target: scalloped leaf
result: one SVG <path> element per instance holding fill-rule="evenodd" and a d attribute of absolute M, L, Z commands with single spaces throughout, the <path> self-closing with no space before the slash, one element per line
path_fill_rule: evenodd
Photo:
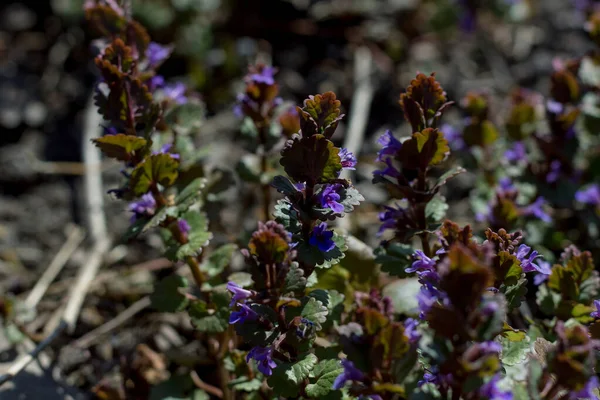
<path fill-rule="evenodd" d="M 146 147 L 148 143 L 146 139 L 131 135 L 117 134 L 115 135 L 108 135 L 92 140 L 95 145 L 108 157 L 118 159 L 116 160 L 127 162 L 131 160 L 136 154 L 138 152 Z M 143 154 L 138 154 L 139 156 L 143 156 Z"/>
<path fill-rule="evenodd" d="M 288 141 L 281 153 L 281 158 L 280 163 L 284 168 L 287 174 L 296 182 L 301 182 L 324 183 L 336 179 L 342 169 L 341 160 L 339 154 L 339 149 L 335 147 L 333 143 L 324 136 L 319 134 L 302 138 L 297 137 Z"/>
<path fill-rule="evenodd" d="M 187 103 L 175 105 L 166 112 L 164 118 L 166 123 L 171 127 L 176 130 L 178 134 L 188 135 L 199 130 L 204 121 L 206 112 L 203 104 L 194 102 L 187 102 Z"/>
<path fill-rule="evenodd" d="M 316 383 L 311 383 L 306 386 L 306 393 L 309 397 L 318 398 L 326 395 L 331 391 L 335 380 L 344 370 L 338 359 L 330 359 L 328 360 L 324 360 L 318 363 L 310 373 L 310 378 L 317 378 Z"/>
<path fill-rule="evenodd" d="M 412 264 L 412 256 L 415 250 L 409 245 L 401 243 L 391 243 L 384 247 L 379 247 L 375 249 L 375 256 L 376 254 L 375 262 L 381 265 L 381 271 L 397 277 L 403 278 L 407 276 L 405 269 Z"/>
<path fill-rule="evenodd" d="M 427 128 L 419 132 L 413 133 L 412 137 L 404 142 L 398 153 L 398 157 L 402 164 L 403 168 L 424 170 L 429 167 L 441 163 L 450 151 L 447 141 L 442 132 L 436 129 Z"/>
<path fill-rule="evenodd" d="M 206 215 L 203 213 L 195 211 L 188 211 L 182 215 L 182 218 L 186 220 L 190 226 L 190 231 L 188 234 L 188 242 L 184 244 L 181 244 L 172 240 L 165 253 L 166 257 L 173 261 L 183 260 L 189 256 L 195 256 L 201 253 L 204 246 L 206 246 L 212 237 L 212 233 L 208 232 L 208 221 Z"/>
<path fill-rule="evenodd" d="M 168 154 L 155 154 L 148 157 L 134 168 L 132 173 L 129 186 L 135 196 L 141 196 L 149 191 L 153 187 L 159 184 L 165 187 L 173 185 L 178 175 L 179 161 L 173 158 Z"/>
<path fill-rule="evenodd" d="M 299 294 L 303 292 L 306 286 L 306 279 L 304 276 L 304 271 L 302 270 L 297 262 L 293 262 L 290 266 L 289 270 L 286 275 L 285 280 L 284 287 L 282 291 L 283 294 L 293 293 Z"/>
<path fill-rule="evenodd" d="M 331 92 L 325 92 L 327 93 L 314 95 L 304 100 L 303 107 L 298 110 L 301 116 L 300 123 L 303 136 L 307 137 L 316 133 L 321 134 L 328 138 L 332 136 L 336 129 L 339 122 L 344 116 L 341 112 L 341 102 L 336 97 L 335 93 Z"/>
<path fill-rule="evenodd" d="M 152 307 L 159 312 L 176 312 L 183 311 L 188 306 L 189 300 L 181 291 L 189 286 L 186 278 L 178 275 L 170 275 L 159 282 L 155 287 L 154 291 L 150 297 Z"/>
<path fill-rule="evenodd" d="M 313 297 L 305 297 L 302 302 L 303 302 L 303 307 L 301 312 L 301 316 L 307 319 L 315 324 L 316 330 L 321 330 L 322 326 L 320 325 L 325 322 L 327 318 L 328 312 L 327 308 L 321 301 L 317 300 Z"/>

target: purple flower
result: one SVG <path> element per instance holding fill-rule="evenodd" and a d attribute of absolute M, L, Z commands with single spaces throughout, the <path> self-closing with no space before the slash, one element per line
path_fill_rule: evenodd
<path fill-rule="evenodd" d="M 450 146 L 453 150 L 460 150 L 465 149 L 466 145 L 462 136 L 461 132 L 450 124 L 445 123 L 440 127 L 440 131 L 441 131 L 448 142 Z"/>
<path fill-rule="evenodd" d="M 182 219 L 178 219 L 177 223 L 179 231 L 183 234 L 186 238 L 191 229 L 191 227 L 187 221 L 185 219 L 181 218 Z"/>
<path fill-rule="evenodd" d="M 593 304 L 596 309 L 595 311 L 591 312 L 590 316 L 594 318 L 600 318 L 600 300 L 594 300 Z"/>
<path fill-rule="evenodd" d="M 547 204 L 544 198 L 540 196 L 533 203 L 528 206 L 524 207 L 521 211 L 524 216 L 532 215 L 538 218 L 547 223 L 553 221 L 549 214 L 546 213 L 543 208 Z"/>
<path fill-rule="evenodd" d="M 498 387 L 498 384 L 501 379 L 501 375 L 497 374 L 495 376 L 482 386 L 479 390 L 479 394 L 489 400 L 512 400 L 513 396 L 511 392 L 504 391 Z"/>
<path fill-rule="evenodd" d="M 340 195 L 336 192 L 341 188 L 341 184 L 333 184 L 331 185 L 327 185 L 322 191 L 319 196 L 320 203 L 323 208 L 330 208 L 333 212 L 337 213 L 341 213 L 345 210 L 343 204 L 339 203 Z"/>
<path fill-rule="evenodd" d="M 384 161 L 386 165 L 386 168 L 379 170 L 375 170 L 373 173 L 374 176 L 380 176 L 382 177 L 387 175 L 388 176 L 396 178 L 400 176 L 401 175 L 397 168 L 393 166 L 392 159 L 387 157 Z"/>
<path fill-rule="evenodd" d="M 349 151 L 345 148 L 341 148 L 339 152 L 339 155 L 341 159 L 342 168 L 345 169 L 351 170 L 355 170 L 355 167 L 357 163 L 357 160 L 353 153 Z"/>
<path fill-rule="evenodd" d="M 384 206 L 385 211 L 379 212 L 379 219 L 382 224 L 378 232 L 379 237 L 385 230 L 390 229 L 395 229 L 396 225 L 398 219 L 402 218 L 406 215 L 406 211 L 401 206 L 397 205 L 397 208 L 392 207 L 388 206 Z"/>
<path fill-rule="evenodd" d="M 159 75 L 155 75 L 146 81 L 146 84 L 151 92 L 154 92 L 155 90 L 163 88 L 165 84 L 165 80 L 163 76 Z"/>
<path fill-rule="evenodd" d="M 348 381 L 360 381 L 364 379 L 364 373 L 354 366 L 352 362 L 344 358 L 341 362 L 344 369 L 343 371 L 335 380 L 332 387 L 335 391 L 343 388 Z"/>
<path fill-rule="evenodd" d="M 252 296 L 254 292 L 250 290 L 244 289 L 231 280 L 227 284 L 227 290 L 233 294 L 230 306 L 231 308 L 237 301 L 244 300 Z"/>
<path fill-rule="evenodd" d="M 405 329 L 404 332 L 408 339 L 411 344 L 415 344 L 416 343 L 420 340 L 421 336 L 417 328 L 418 326 L 418 321 L 412 318 L 408 318 L 404 321 L 404 325 Z"/>
<path fill-rule="evenodd" d="M 165 85 L 163 89 L 164 96 L 169 99 L 170 99 L 179 104 L 185 104 L 188 100 L 185 94 L 187 90 L 186 86 L 181 82 L 176 82 L 176 83 Z"/>
<path fill-rule="evenodd" d="M 484 354 L 488 354 L 499 353 L 502 351 L 502 346 L 500 343 L 493 341 L 489 341 L 485 342 L 479 343 L 476 345 Z"/>
<path fill-rule="evenodd" d="M 405 272 L 410 273 L 417 272 L 415 271 L 431 270 L 435 267 L 436 261 L 426 256 L 422 250 L 416 250 L 413 256 L 415 260 L 410 267 L 406 268 Z"/>
<path fill-rule="evenodd" d="M 499 191 L 505 192 L 508 191 L 515 190 L 515 188 L 510 178 L 508 177 L 503 177 L 498 180 L 499 187 Z"/>
<path fill-rule="evenodd" d="M 149 64 L 149 68 L 155 68 L 163 62 L 170 56 L 172 49 L 170 46 L 163 46 L 155 42 L 151 42 L 148 46 L 145 54 Z"/>
<path fill-rule="evenodd" d="M 534 276 L 534 285 L 538 286 L 544 282 L 548 279 L 551 273 L 551 266 L 549 262 L 542 260 L 538 260 L 537 264 L 539 268 L 538 272 L 539 273 Z"/>
<path fill-rule="evenodd" d="M 536 271 L 544 274 L 548 274 L 549 272 L 545 270 L 540 266 L 534 262 L 537 258 L 541 257 L 536 250 L 531 251 L 531 247 L 521 243 L 515 254 L 516 258 L 520 261 L 523 272 L 532 272 Z"/>
<path fill-rule="evenodd" d="M 376 161 L 384 161 L 384 156 L 392 156 L 396 154 L 400 150 L 402 143 L 396 139 L 393 135 L 389 129 L 378 139 L 378 143 L 384 147 L 378 152 L 378 156 Z"/>
<path fill-rule="evenodd" d="M 513 146 L 505 151 L 504 156 L 508 161 L 512 162 L 516 162 L 527 161 L 527 157 L 526 150 L 525 146 L 523 142 L 515 142 Z"/>
<path fill-rule="evenodd" d="M 427 314 L 431 308 L 438 300 L 438 291 L 430 285 L 423 285 L 417 295 L 418 307 L 420 311 L 419 317 L 424 320 L 425 314 Z"/>
<path fill-rule="evenodd" d="M 246 358 L 246 362 L 249 362 L 250 359 L 254 359 L 257 364 L 258 370 L 266 376 L 270 376 L 272 373 L 272 369 L 276 368 L 277 364 L 273 361 L 272 356 L 273 351 L 272 347 L 268 347 L 254 346 L 249 352 Z"/>
<path fill-rule="evenodd" d="M 135 214 L 132 217 L 132 223 L 136 221 L 140 217 L 153 215 L 156 209 L 156 202 L 154 198 L 151 193 L 145 193 L 140 199 L 129 204 L 129 210 Z"/>
<path fill-rule="evenodd" d="M 261 83 L 267 85 L 275 85 L 274 76 L 275 72 L 276 74 L 276 70 L 273 66 L 267 67 L 265 65 L 259 73 L 255 73 L 250 75 L 250 79 L 256 83 Z"/>
<path fill-rule="evenodd" d="M 437 375 L 431 372 L 425 372 L 423 376 L 423 379 L 418 381 L 418 386 L 420 387 L 425 384 L 430 383 L 437 383 L 438 379 Z"/>
<path fill-rule="evenodd" d="M 315 226 L 310 236 L 309 241 L 309 245 L 318 247 L 320 251 L 324 252 L 328 252 L 334 249 L 336 245 L 332 239 L 333 235 L 333 231 L 327 230 L 327 225 L 325 222 L 321 222 L 319 225 Z"/>
<path fill-rule="evenodd" d="M 490 317 L 496 313 L 500 307 L 498 303 L 496 301 L 490 300 L 485 303 L 481 309 L 483 315 Z"/>
<path fill-rule="evenodd" d="M 555 182 L 559 179 L 561 171 L 561 164 L 559 160 L 555 160 L 550 163 L 550 169 L 546 176 L 546 179 L 547 183 L 551 183 Z"/>
<path fill-rule="evenodd" d="M 600 185 L 594 184 L 587 187 L 576 192 L 575 197 L 576 201 L 585 204 L 597 206 L 600 206 Z"/>
<path fill-rule="evenodd" d="M 564 110 L 564 105 L 561 103 L 551 99 L 549 99 L 546 103 L 546 110 L 553 114 L 561 114 Z"/>
<path fill-rule="evenodd" d="M 305 182 L 297 182 L 299 183 L 295 183 L 294 186 L 298 191 L 304 191 L 306 187 L 306 186 Z"/>
<path fill-rule="evenodd" d="M 230 318 L 229 322 L 230 324 L 243 323 L 247 321 L 253 321 L 258 319 L 258 314 L 248 306 L 246 304 L 238 303 L 239 309 L 238 311 L 235 311 L 230 314 Z"/>
<path fill-rule="evenodd" d="M 577 392 L 569 394 L 569 400 L 576 400 L 580 399 L 593 400 L 597 400 L 599 399 L 596 393 L 596 389 L 600 386 L 600 382 L 597 376 L 593 375 L 587 382 L 584 387 L 584 388 Z"/>

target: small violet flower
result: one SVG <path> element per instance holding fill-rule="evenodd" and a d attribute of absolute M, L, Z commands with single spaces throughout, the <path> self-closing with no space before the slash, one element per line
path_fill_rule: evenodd
<path fill-rule="evenodd" d="M 553 183 L 557 181 L 559 179 L 561 171 L 561 165 L 560 161 L 556 160 L 555 160 L 550 163 L 550 169 L 546 175 L 546 179 L 547 183 Z"/>
<path fill-rule="evenodd" d="M 411 273 L 418 271 L 432 270 L 435 267 L 436 261 L 430 258 L 421 250 L 416 250 L 413 256 L 415 260 L 410 267 L 406 268 L 404 272 Z"/>
<path fill-rule="evenodd" d="M 534 281 L 533 279 L 534 285 L 538 286 L 544 282 L 548 279 L 551 273 L 551 266 L 549 262 L 542 260 L 537 261 L 537 263 L 539 267 L 538 274 L 534 275 Z"/>
<path fill-rule="evenodd" d="M 497 374 L 480 388 L 479 391 L 479 395 L 490 400 L 513 400 L 513 395 L 511 392 L 505 391 L 498 387 L 498 384 L 501 379 L 501 375 Z"/>
<path fill-rule="evenodd" d="M 596 206 L 600 206 L 600 185 L 596 184 L 593 184 L 584 189 L 581 189 L 575 193 L 575 198 L 577 202 L 581 203 Z"/>
<path fill-rule="evenodd" d="M 418 326 L 418 321 L 412 318 L 407 318 L 404 322 L 404 328 L 405 328 L 404 332 L 407 337 L 409 341 L 409 343 L 414 344 L 418 342 L 420 340 L 421 336 L 417 328 Z"/>
<path fill-rule="evenodd" d="M 277 364 L 273 361 L 272 356 L 273 351 L 272 347 L 266 347 L 256 346 L 250 350 L 246 358 L 247 363 L 251 359 L 255 360 L 257 364 L 258 370 L 266 376 L 270 376 L 272 373 L 272 369 L 276 368 Z"/>
<path fill-rule="evenodd" d="M 150 68 L 155 68 L 163 62 L 170 56 L 172 49 L 171 47 L 161 45 L 155 42 L 151 42 L 148 46 L 145 55 L 147 59 Z"/>
<path fill-rule="evenodd" d="M 593 375 L 587 382 L 584 387 L 584 388 L 577 392 L 569 394 L 569 400 L 577 400 L 581 399 L 592 400 L 597 400 L 599 399 L 596 393 L 596 389 L 600 387 L 600 382 L 597 376 Z"/>
<path fill-rule="evenodd" d="M 238 303 L 239 309 L 238 311 L 234 311 L 231 313 L 229 322 L 230 324 L 243 323 L 247 321 L 253 321 L 258 319 L 258 314 L 248 306 L 246 304 Z"/>
<path fill-rule="evenodd" d="M 244 300 L 252 296 L 254 292 L 250 290 L 244 289 L 234 282 L 230 280 L 227 284 L 227 290 L 233 294 L 230 306 L 231 307 L 236 303 L 242 300 Z"/>
<path fill-rule="evenodd" d="M 334 249 L 336 245 L 332 239 L 333 235 L 333 231 L 327 230 L 327 225 L 325 222 L 321 222 L 319 225 L 315 226 L 310 236 L 309 241 L 309 245 L 318 247 L 322 252 L 328 252 Z"/>
<path fill-rule="evenodd" d="M 140 199 L 129 204 L 129 211 L 133 212 L 134 214 L 131 219 L 132 223 L 136 221 L 140 217 L 153 215 L 156 209 L 156 202 L 154 198 L 151 193 L 145 193 Z"/>
<path fill-rule="evenodd" d="M 175 82 L 177 83 L 169 84 L 165 85 L 163 89 L 164 95 L 166 98 L 170 99 L 176 103 L 181 104 L 185 104 L 188 100 L 185 94 L 187 90 L 186 86 L 181 82 Z"/>
<path fill-rule="evenodd" d="M 525 207 L 521 210 L 522 214 L 526 216 L 531 215 L 536 217 L 540 219 L 544 222 L 548 223 L 552 221 L 552 219 L 549 214 L 544 211 L 544 206 L 547 204 L 544 198 L 540 196 L 531 204 Z"/>
<path fill-rule="evenodd" d="M 392 156 L 396 154 L 400 150 L 402 143 L 396 139 L 393 135 L 389 129 L 378 139 L 378 143 L 383 147 L 378 153 L 377 161 L 384 161 L 385 156 Z"/>
<path fill-rule="evenodd" d="M 344 369 L 343 371 L 335 380 L 332 387 L 335 391 L 343 388 L 348 381 L 360 381 L 364 379 L 364 373 L 354 366 L 354 364 L 349 360 L 345 359 L 341 361 L 341 363 Z"/>
<path fill-rule="evenodd" d="M 353 153 L 349 151 L 345 148 L 341 148 L 339 152 L 339 155 L 341 159 L 342 168 L 344 169 L 351 170 L 355 170 L 355 167 L 357 163 L 357 160 Z"/>
<path fill-rule="evenodd" d="M 255 73 L 250 75 L 250 79 L 256 83 L 261 83 L 267 85 L 274 85 L 275 83 L 274 76 L 277 70 L 271 66 L 264 66 L 259 73 Z"/>
<path fill-rule="evenodd" d="M 345 210 L 343 204 L 339 203 L 340 195 L 336 192 L 341 188 L 341 184 L 332 184 L 325 187 L 320 194 L 319 199 L 322 207 L 331 209 L 334 213 L 341 213 Z"/>
<path fill-rule="evenodd" d="M 155 90 L 163 88 L 165 84 L 165 80 L 163 76 L 159 75 L 154 75 L 149 79 L 145 82 L 151 92 L 154 92 Z"/>
<path fill-rule="evenodd" d="M 593 304 L 596 310 L 592 312 L 591 312 L 590 316 L 594 318 L 600 318 L 600 300 L 594 300 Z"/>
<path fill-rule="evenodd" d="M 467 147 L 462 136 L 461 132 L 450 124 L 444 123 L 440 128 L 440 130 L 443 134 L 445 138 L 448 142 L 450 146 L 453 150 L 461 150 Z"/>
<path fill-rule="evenodd" d="M 515 142 L 513 146 L 505 151 L 504 156 L 508 161 L 513 162 L 522 162 L 527 161 L 527 155 L 525 146 L 523 142 Z"/>
<path fill-rule="evenodd" d="M 532 272 L 536 271 L 543 274 L 548 275 L 550 272 L 543 267 L 539 265 L 534 262 L 537 258 L 541 257 L 536 250 L 531 251 L 531 247 L 524 244 L 521 244 L 517 250 L 515 257 L 520 261 L 523 272 Z"/>
<path fill-rule="evenodd" d="M 181 218 L 182 219 L 178 219 L 177 224 L 179 230 L 182 235 L 187 238 L 189 231 L 190 233 L 191 227 L 187 221 L 185 219 Z"/>

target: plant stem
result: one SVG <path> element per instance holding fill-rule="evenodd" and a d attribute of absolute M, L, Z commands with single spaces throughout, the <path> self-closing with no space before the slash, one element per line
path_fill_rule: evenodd
<path fill-rule="evenodd" d="M 190 268 L 196 284 L 200 290 L 205 280 L 203 274 L 197 261 L 194 257 L 188 255 L 185 259 Z"/>
<path fill-rule="evenodd" d="M 270 212 L 271 196 L 270 185 L 261 182 L 261 187 L 263 198 L 263 210 L 265 222 L 270 219 Z M 266 174 L 267 170 L 267 155 L 263 145 L 263 150 L 261 156 L 261 178 Z"/>

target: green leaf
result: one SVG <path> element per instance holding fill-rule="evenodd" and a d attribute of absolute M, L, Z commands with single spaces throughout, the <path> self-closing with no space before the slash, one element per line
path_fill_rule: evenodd
<path fill-rule="evenodd" d="M 344 371 L 338 359 L 330 359 L 328 360 L 324 360 L 318 363 L 310 373 L 310 378 L 317 378 L 316 382 L 306 385 L 306 392 L 309 397 L 319 398 L 328 394 L 332 389 L 333 383 L 338 376 Z"/>
<path fill-rule="evenodd" d="M 145 139 L 137 136 L 121 134 L 114 135 L 107 135 L 93 140 L 94 143 L 107 157 L 114 158 L 120 161 L 130 161 L 135 154 L 146 147 L 148 143 Z"/>
<path fill-rule="evenodd" d="M 317 357 L 313 354 L 309 353 L 301 360 L 293 364 L 286 370 L 285 374 L 288 379 L 289 380 L 297 385 L 298 385 L 306 378 L 307 378 L 317 363 L 318 361 Z"/>
<path fill-rule="evenodd" d="M 302 294 L 306 286 L 306 279 L 304 276 L 304 272 L 299 266 L 298 262 L 293 262 L 290 266 L 288 273 L 286 274 L 284 287 L 283 294 L 293 293 L 298 294 Z"/>
<path fill-rule="evenodd" d="M 260 159 L 254 154 L 246 154 L 240 159 L 236 165 L 235 169 L 238 175 L 242 180 L 246 182 L 259 183 L 261 180 Z"/>
<path fill-rule="evenodd" d="M 154 186 L 159 184 L 165 187 L 171 186 L 177 180 L 179 161 L 173 158 L 168 154 L 155 154 L 148 157 L 135 167 L 131 175 L 130 184 L 131 191 L 137 196 L 141 196 L 146 193 Z"/>
<path fill-rule="evenodd" d="M 203 263 L 201 267 L 202 270 L 207 272 L 209 276 L 213 277 L 219 274 L 229 265 L 234 254 L 238 250 L 238 246 L 236 244 L 230 243 L 221 246 L 214 250 L 209 256 Z"/>
<path fill-rule="evenodd" d="M 305 297 L 303 300 L 303 307 L 301 312 L 301 316 L 305 318 L 314 323 L 317 330 L 321 330 L 321 324 L 325 322 L 327 318 L 328 310 L 326 306 L 322 302 L 317 300 L 313 297 Z"/>
<path fill-rule="evenodd" d="M 527 279 L 522 278 L 507 286 L 504 282 L 500 287 L 500 291 L 506 296 L 507 303 L 509 310 L 519 307 L 525 296 L 527 292 Z"/>
<path fill-rule="evenodd" d="M 187 306 L 189 301 L 187 297 L 183 294 L 182 289 L 188 288 L 188 283 L 185 277 L 177 275 L 170 275 L 159 282 L 156 286 L 154 291 L 150 296 L 152 307 L 160 312 L 176 312 L 184 310 Z"/>
<path fill-rule="evenodd" d="M 341 161 L 339 154 L 339 149 L 335 147 L 333 143 L 322 135 L 318 134 L 308 137 L 301 138 L 297 137 L 288 141 L 281 153 L 281 158 L 280 163 L 284 168 L 287 174 L 296 182 L 305 182 L 322 183 L 330 181 L 337 178 L 342 168 Z"/>
<path fill-rule="evenodd" d="M 275 210 L 273 214 L 274 218 L 278 223 L 282 224 L 287 231 L 292 233 L 296 233 L 300 232 L 301 228 L 298 218 L 297 212 L 293 208 L 289 201 L 282 199 L 277 202 L 275 206 Z"/>
<path fill-rule="evenodd" d="M 191 182 L 176 196 L 174 201 L 175 205 L 163 207 L 145 224 L 141 231 L 143 233 L 150 229 L 158 226 L 168 217 L 176 218 L 181 214 L 187 211 L 191 206 L 196 204 L 201 205 L 201 190 L 205 187 L 207 179 L 203 178 L 196 178 Z"/>
<path fill-rule="evenodd" d="M 518 341 L 512 341 L 506 338 L 501 337 L 500 341 L 502 345 L 501 362 L 502 360 L 503 365 L 513 366 L 518 364 L 522 364 L 528 361 L 528 356 L 531 352 L 531 345 L 529 337 L 525 336 L 522 340 Z"/>
<path fill-rule="evenodd" d="M 344 207 L 344 212 L 349 213 L 354 210 L 354 206 L 358 206 L 361 202 L 365 200 L 365 199 L 354 186 L 350 186 L 348 187 L 344 187 L 337 193 L 341 196 L 339 201 Z"/>
<path fill-rule="evenodd" d="M 393 281 L 383 288 L 383 295 L 389 297 L 392 301 L 393 307 L 395 313 L 410 315 L 414 315 L 418 314 L 418 306 L 417 295 L 421 288 L 421 284 L 419 283 L 417 278 L 406 278 Z"/>
<path fill-rule="evenodd" d="M 191 319 L 191 322 L 195 329 L 201 332 L 216 333 L 225 331 L 229 324 L 229 316 L 230 312 L 228 307 L 220 307 L 216 310 L 209 310 L 205 301 L 193 301 L 188 308 L 188 313 Z"/>
<path fill-rule="evenodd" d="M 227 280 L 235 283 L 242 287 L 248 287 L 252 285 L 253 283 L 252 276 L 250 273 L 244 272 L 236 272 L 230 275 L 229 275 Z"/>
<path fill-rule="evenodd" d="M 165 114 L 165 122 L 179 134 L 188 135 L 195 131 L 198 131 L 204 121 L 205 113 L 205 108 L 203 104 L 191 102 L 186 102 L 188 103 L 176 105 L 168 110 Z"/>
<path fill-rule="evenodd" d="M 172 242 L 165 252 L 165 256 L 171 260 L 175 261 L 179 260 L 183 260 L 188 256 L 196 256 L 202 252 L 202 247 L 206 246 L 212 237 L 212 233 L 208 232 L 208 222 L 205 214 L 191 210 L 183 214 L 182 218 L 186 220 L 190 226 L 190 231 L 188 234 L 188 242 L 182 245 L 173 239 L 171 240 Z"/>
<path fill-rule="evenodd" d="M 437 189 L 444 185 L 448 180 L 466 171 L 463 167 L 454 167 L 443 174 L 439 177 L 433 189 Z"/>
<path fill-rule="evenodd" d="M 445 217 L 447 211 L 449 207 L 444 196 L 436 195 L 428 202 L 425 208 L 425 214 L 427 219 L 429 223 L 440 223 Z"/>
<path fill-rule="evenodd" d="M 412 261 L 412 256 L 415 250 L 409 245 L 398 243 L 391 243 L 386 247 L 378 247 L 375 251 L 376 256 L 375 261 L 381 265 L 381 271 L 389 274 L 395 276 L 402 278 L 407 276 L 405 269 L 411 265 Z"/>
<path fill-rule="evenodd" d="M 232 380 L 228 383 L 229 387 L 230 387 L 237 391 L 249 392 L 253 392 L 259 390 L 262 385 L 262 381 L 256 378 L 249 380 L 247 376 L 243 376 Z"/>
<path fill-rule="evenodd" d="M 292 196 L 298 194 L 299 192 L 291 181 L 287 177 L 280 175 L 276 175 L 273 179 L 271 186 L 275 188 L 279 192 L 287 196 Z"/>

